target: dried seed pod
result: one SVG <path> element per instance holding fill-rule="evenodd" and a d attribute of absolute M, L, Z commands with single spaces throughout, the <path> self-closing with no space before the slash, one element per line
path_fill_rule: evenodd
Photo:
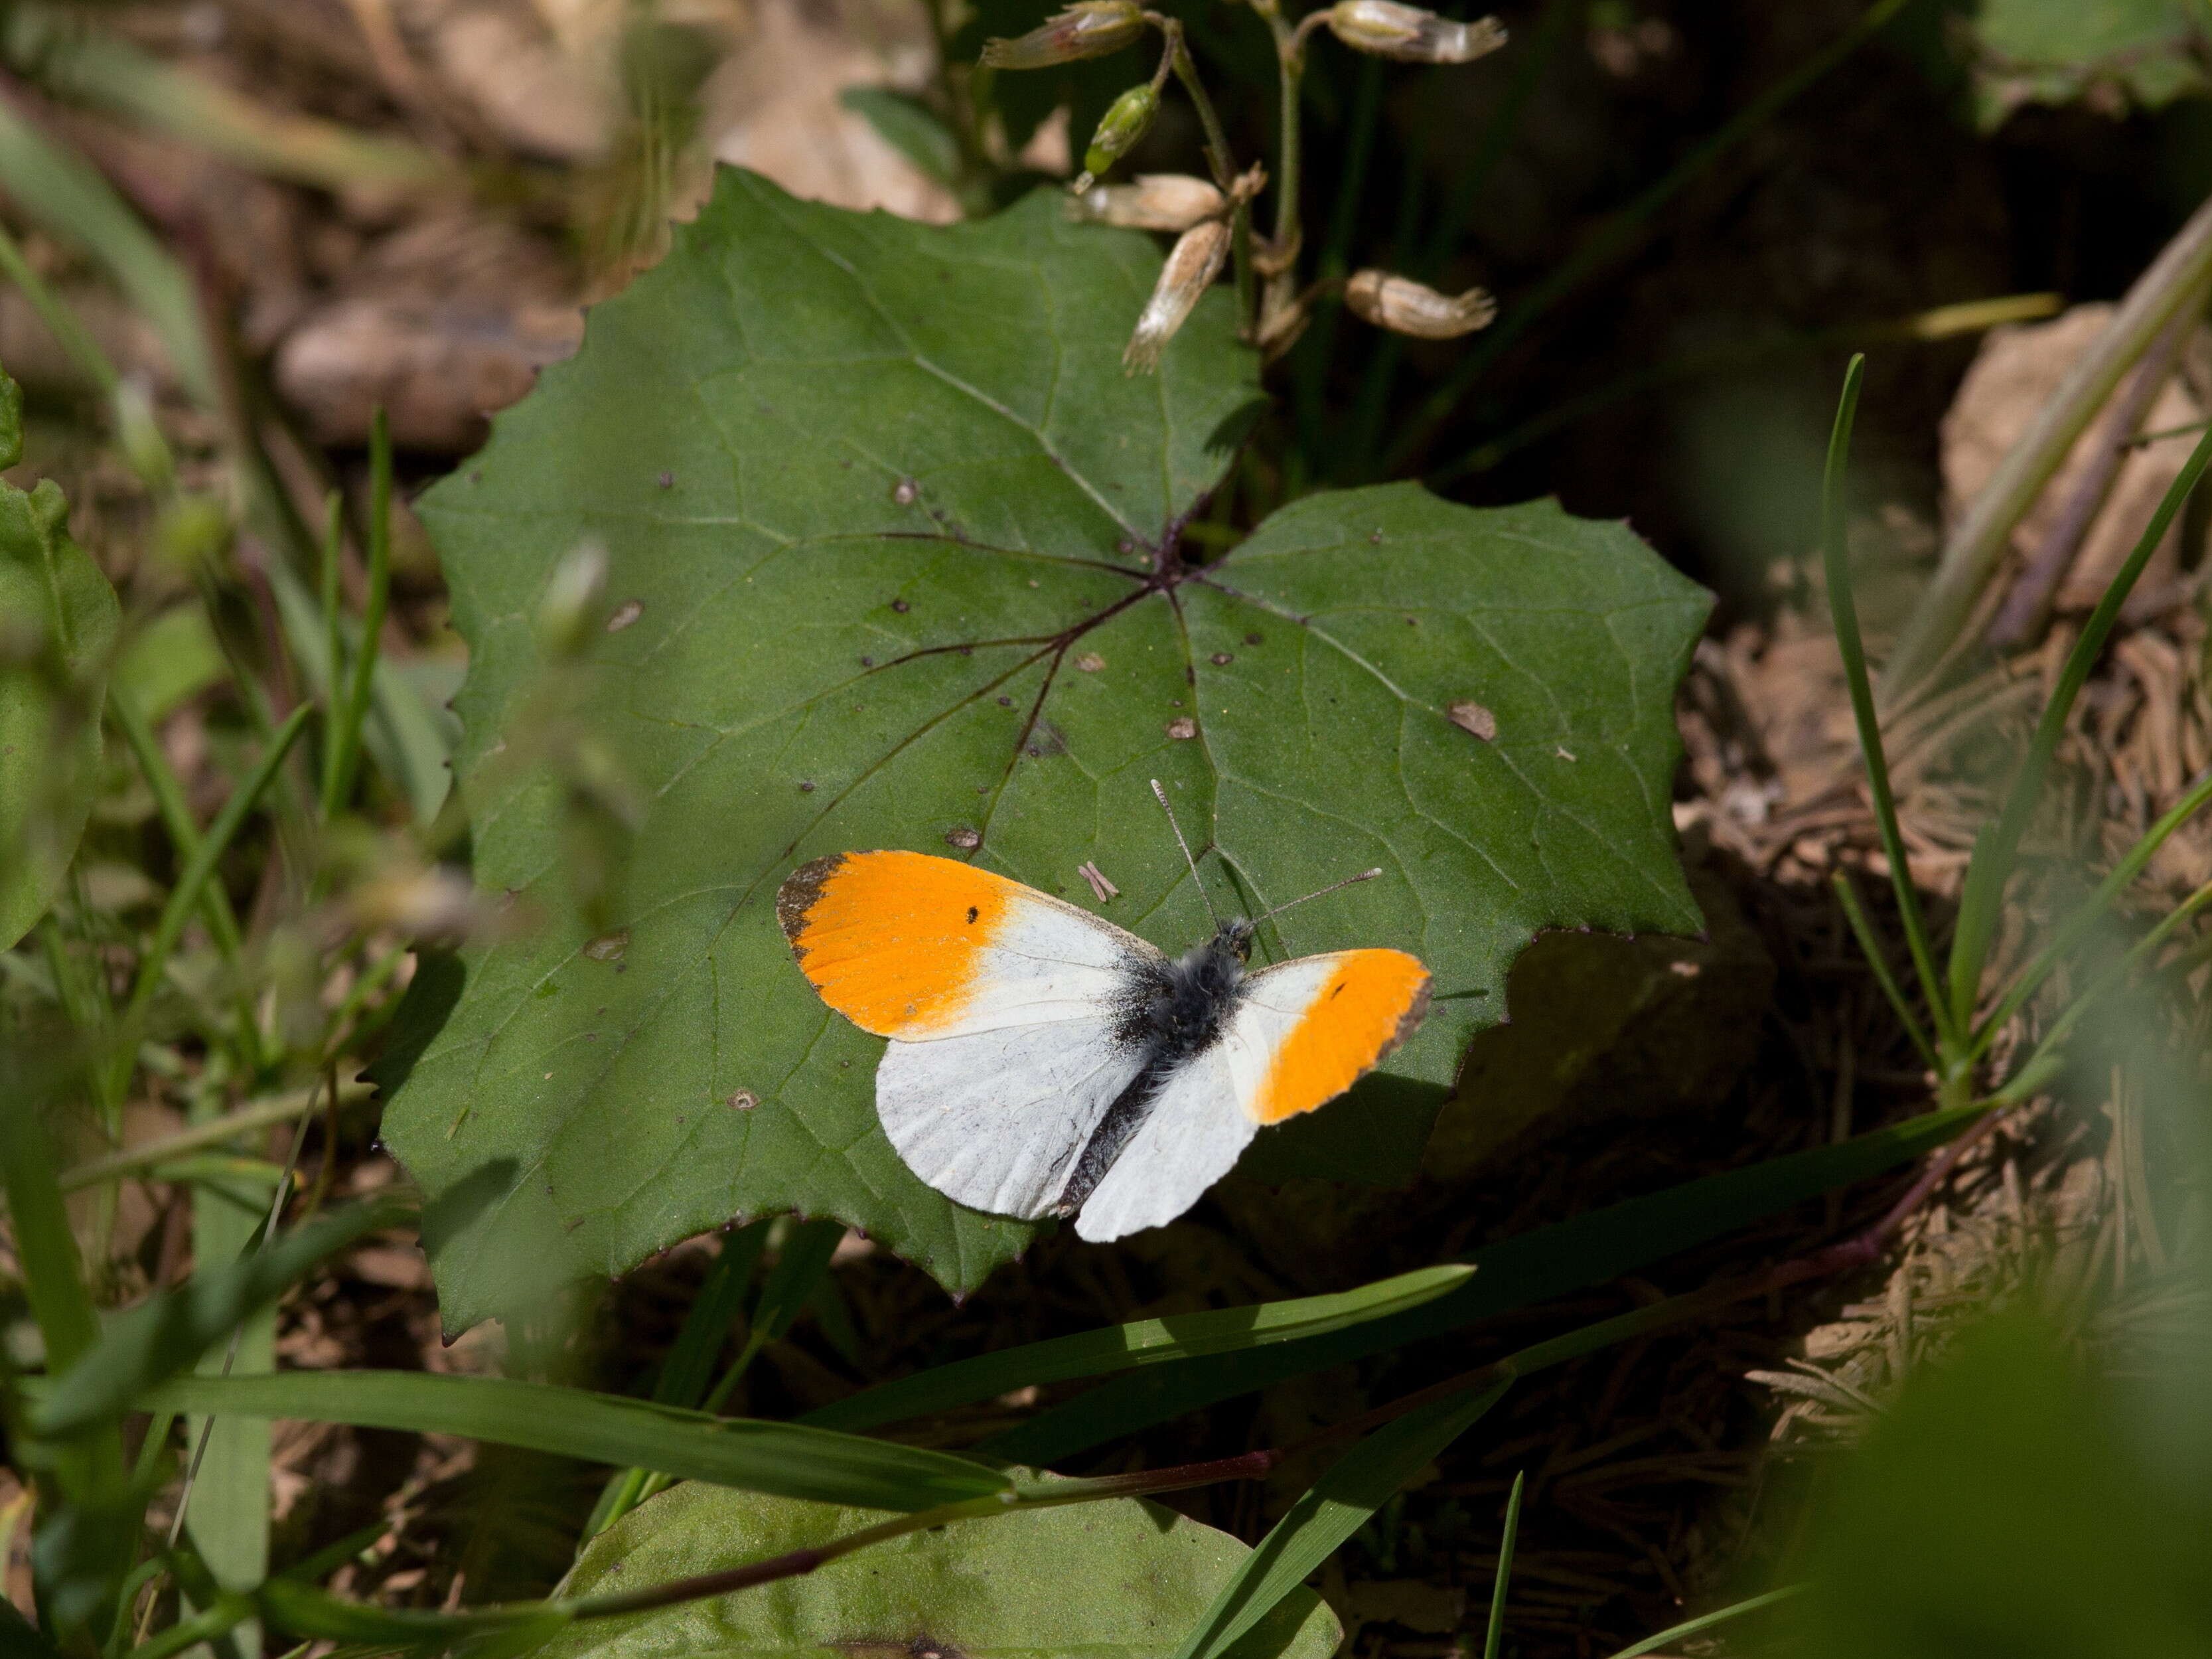
<path fill-rule="evenodd" d="M 1183 233 L 1170 253 L 1152 296 L 1140 314 L 1123 356 L 1124 369 L 1132 374 L 1155 370 L 1164 348 L 1188 319 L 1203 293 L 1218 275 L 1230 251 L 1231 235 L 1228 223 L 1218 219 L 1203 223 Z"/>
<path fill-rule="evenodd" d="M 1111 53 L 1135 42 L 1146 28 L 1142 8 L 1133 0 L 1078 0 L 1036 29 L 1013 39 L 995 38 L 987 41 L 980 58 L 981 67 L 1012 70 L 1034 70 Z"/>
<path fill-rule="evenodd" d="M 1404 335 L 1427 339 L 1450 339 L 1480 329 L 1492 322 L 1497 312 L 1494 301 L 1486 290 L 1473 288 L 1456 296 L 1447 296 L 1415 281 L 1372 268 L 1355 272 L 1347 284 L 1344 299 L 1354 314 L 1370 324 Z"/>
<path fill-rule="evenodd" d="M 1114 162 L 1139 142 L 1158 113 L 1160 101 L 1157 89 L 1148 83 L 1132 87 L 1118 96 L 1101 118 L 1086 149 L 1084 160 L 1085 171 L 1073 186 L 1079 193 L 1090 188 L 1094 177 L 1109 169 Z"/>
<path fill-rule="evenodd" d="M 1137 176 L 1130 185 L 1096 186 L 1069 198 L 1068 209 L 1070 217 L 1120 227 L 1179 234 L 1202 221 L 1222 213 L 1227 200 L 1211 182 L 1189 175 L 1152 174 Z"/>
<path fill-rule="evenodd" d="M 1465 23 L 1447 19 L 1426 9 L 1390 0 L 1340 0 L 1325 15 L 1327 26 L 1343 43 L 1364 52 L 1399 60 L 1437 64 L 1459 64 L 1471 61 L 1504 46 L 1508 34 L 1495 16 Z"/>

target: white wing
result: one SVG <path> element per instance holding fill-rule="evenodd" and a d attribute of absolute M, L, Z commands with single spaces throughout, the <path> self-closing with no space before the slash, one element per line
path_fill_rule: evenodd
<path fill-rule="evenodd" d="M 1115 1019 L 1095 1017 L 984 1028 L 923 1042 L 890 1041 L 877 1073 L 877 1110 L 886 1133 L 907 1165 L 933 1188 L 970 1207 L 1029 1219 L 1047 1214 L 1065 1187 L 1079 1155 L 1113 1101 L 1138 1077 L 1145 1058 L 1143 1046 L 1117 1040 Z"/>
<path fill-rule="evenodd" d="M 1259 971 L 1244 980 L 1243 997 L 1213 1043 L 1166 1077 L 1141 1125 L 1081 1207 L 1075 1229 L 1086 1241 L 1106 1241 L 1174 1220 L 1230 1171 L 1260 1127 L 1310 1110 L 1337 1096 L 1411 1033 L 1426 1007 L 1428 976 L 1416 959 L 1395 950 L 1365 949 L 1303 958 Z"/>

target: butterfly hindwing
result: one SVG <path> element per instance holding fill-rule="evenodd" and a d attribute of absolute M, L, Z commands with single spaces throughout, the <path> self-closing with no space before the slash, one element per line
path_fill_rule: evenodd
<path fill-rule="evenodd" d="M 1340 1094 L 1410 1035 L 1427 1009 L 1429 976 L 1419 960 L 1395 949 L 1360 949 L 1293 960 L 1250 974 L 1243 981 L 1241 998 L 1214 1041 L 1162 1079 L 1144 1121 L 1085 1203 L 1076 1224 L 1080 1237 L 1102 1242 L 1175 1219 L 1230 1170 L 1260 1128 L 1316 1108 Z"/>

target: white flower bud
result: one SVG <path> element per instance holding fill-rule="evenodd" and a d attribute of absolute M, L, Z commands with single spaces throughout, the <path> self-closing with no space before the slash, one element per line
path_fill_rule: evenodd
<path fill-rule="evenodd" d="M 1132 374 L 1155 370 L 1164 348 L 1189 316 L 1205 290 L 1218 275 L 1230 251 L 1232 233 L 1227 223 L 1218 219 L 1204 222 L 1183 233 L 1167 258 L 1153 292 L 1142 312 L 1123 355 L 1124 369 Z"/>
<path fill-rule="evenodd" d="M 1070 217 L 1119 227 L 1178 234 L 1223 212 L 1227 202 L 1220 191 L 1206 180 L 1187 175 L 1140 174 L 1128 185 L 1096 186 L 1069 198 L 1068 210 Z"/>
<path fill-rule="evenodd" d="M 1453 21 L 1426 9 L 1391 0 L 1340 0 L 1326 13 L 1326 25 L 1343 43 L 1364 52 L 1399 60 L 1437 64 L 1460 64 L 1472 61 L 1503 46 L 1508 38 L 1504 26 L 1494 16 L 1468 22 Z"/>
<path fill-rule="evenodd" d="M 1354 273 L 1346 285 L 1345 298 L 1349 309 L 1366 322 L 1397 333 L 1425 339 L 1450 339 L 1480 329 L 1491 323 L 1496 314 L 1496 304 L 1486 290 L 1474 287 L 1456 296 L 1447 296 L 1415 281 L 1372 268 Z"/>
<path fill-rule="evenodd" d="M 993 39 L 986 42 L 980 61 L 982 67 L 1013 70 L 1034 70 L 1109 54 L 1133 44 L 1143 35 L 1147 25 L 1142 7 L 1132 0 L 1078 0 L 1037 28 L 1014 39 Z"/>

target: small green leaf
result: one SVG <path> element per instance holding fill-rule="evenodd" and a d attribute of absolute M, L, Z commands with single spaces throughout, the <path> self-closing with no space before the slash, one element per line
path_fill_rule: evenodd
<path fill-rule="evenodd" d="M 795 971 L 770 911 L 778 883 L 809 857 L 874 846 L 950 852 L 1090 905 L 1085 863 L 1120 887 L 1106 914 L 1177 951 L 1212 926 L 1146 784 L 1161 778 L 1207 857 L 1203 878 L 1224 908 L 1262 908 L 1376 865 L 1383 878 L 1291 911 L 1261 931 L 1260 960 L 1358 945 L 1401 945 L 1428 962 L 1437 994 L 1425 1026 L 1346 1101 L 1261 1138 L 1254 1169 L 1405 1180 L 1473 1031 L 1500 1019 L 1510 961 L 1545 926 L 1695 931 L 1702 923 L 1676 869 L 1667 793 L 1677 749 L 1672 692 L 1709 601 L 1620 524 L 1578 521 L 1550 503 L 1476 512 L 1405 485 L 1304 499 L 1213 564 L 1186 567 L 1177 528 L 1217 483 L 1255 407 L 1254 360 L 1236 340 L 1229 295 L 1210 293 L 1151 379 L 1124 375 L 1121 351 L 1161 259 L 1146 237 L 1069 223 L 1047 192 L 993 219 L 942 229 L 795 202 L 763 181 L 732 171 L 665 262 L 593 314 L 583 351 L 502 418 L 482 458 L 423 499 L 471 651 L 459 770 L 483 885 L 523 894 L 544 926 L 466 955 L 460 1000 L 387 1107 L 386 1135 L 427 1192 L 502 1157 L 517 1171 L 514 1199 L 433 1256 L 449 1326 L 494 1314 L 553 1276 L 604 1275 L 729 1217 L 795 1211 L 855 1224 L 956 1289 L 972 1286 L 1033 1235 L 1032 1224 L 958 1209 L 905 1169 L 876 1123 L 872 1074 L 883 1046 L 825 1009 Z M 645 807 L 609 930 L 585 924 L 561 854 L 575 790 L 499 760 L 550 743 L 541 711 L 557 682 Z M 609 627 L 581 667 L 544 660 L 528 622 L 561 556 L 587 542 L 605 550 Z"/>
<path fill-rule="evenodd" d="M 1301 1496 L 1222 1589 L 1175 1654 L 1175 1659 L 1225 1659 L 1243 1635 L 1258 1625 L 1384 1503 L 1503 1397 L 1508 1385 L 1501 1384 L 1479 1394 L 1449 1395 L 1409 1412 L 1360 1441 Z"/>
<path fill-rule="evenodd" d="M 857 86 L 843 89 L 838 101 L 847 109 L 864 118 L 877 134 L 933 181 L 950 188 L 956 184 L 960 168 L 957 141 L 941 119 L 921 99 L 883 87 Z"/>
<path fill-rule="evenodd" d="M 803 1426 L 709 1415 L 628 1398 L 532 1382 L 410 1372 L 353 1370 L 335 1372 L 285 1372 L 256 1377 L 178 1377 L 141 1396 L 144 1408 L 309 1420 L 467 1436 L 594 1462 L 637 1467 L 789 1497 L 911 1511 L 1006 1491 L 1010 1482 L 994 1470 L 961 1458 Z"/>
<path fill-rule="evenodd" d="M 0 482 L 0 949 L 14 945 L 45 912 L 58 894 L 92 807 L 100 756 L 100 709 L 120 620 L 120 602 L 101 571 L 67 535 L 67 506 L 57 485 L 43 479 L 31 493 Z"/>
<path fill-rule="evenodd" d="M 811 1412 L 805 1420 L 820 1426 L 857 1431 L 1036 1384 L 1325 1334 L 1415 1308 L 1459 1286 L 1474 1269 L 1448 1263 L 1331 1295 L 1131 1322 L 941 1365 L 867 1390 Z"/>
<path fill-rule="evenodd" d="M 803 1576 L 659 1612 L 574 1624 L 544 1650 L 544 1659 L 659 1659 L 711 1653 L 721 1659 L 796 1659 L 797 1655 L 959 1654 L 969 1659 L 1162 1659 L 1251 1553 L 1234 1539 L 1147 1501 L 1126 1498 L 1024 1510 L 914 1534 L 859 1551 Z M 750 1497 L 693 1483 L 670 1490 L 626 1516 L 589 1546 L 560 1592 L 566 1597 L 623 1592 L 816 1546 L 885 1519 L 881 1513 Z M 1234 1653 L 1243 1659 L 1329 1659 L 1341 1637 L 1335 1620 L 1311 1591 L 1297 1588 Z"/>

